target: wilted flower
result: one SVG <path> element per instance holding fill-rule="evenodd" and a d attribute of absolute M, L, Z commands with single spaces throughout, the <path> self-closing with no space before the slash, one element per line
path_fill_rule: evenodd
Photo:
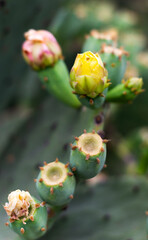
<path fill-rule="evenodd" d="M 89 51 L 81 54 L 78 54 L 76 58 L 73 66 L 70 73 L 70 82 L 71 86 L 77 94 L 87 95 L 89 97 L 94 98 L 101 93 L 109 86 L 109 83 L 107 83 L 107 76 L 108 74 L 99 55 L 100 54 L 95 54 Z"/>
<path fill-rule="evenodd" d="M 34 70 L 38 70 L 46 68 L 46 67 L 54 65 L 58 60 L 58 59 L 62 57 L 62 52 L 60 47 L 57 41 L 53 35 L 49 32 L 45 30 L 39 30 L 37 31 L 32 29 L 27 32 L 24 35 L 26 39 L 22 46 L 22 50 L 23 56 L 25 60 Z"/>

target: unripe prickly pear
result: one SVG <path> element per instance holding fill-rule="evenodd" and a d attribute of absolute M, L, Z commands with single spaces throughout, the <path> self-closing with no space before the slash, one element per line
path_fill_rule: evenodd
<path fill-rule="evenodd" d="M 91 107 L 91 106 L 90 102 L 96 98 L 101 96 L 103 92 L 110 84 L 107 79 L 107 70 L 106 70 L 100 57 L 98 54 L 93 54 L 93 53 L 89 51 L 82 54 L 78 54 L 75 61 L 70 73 L 70 82 L 71 86 L 74 90 L 75 94 L 77 94 L 78 97 L 81 102 L 86 105 Z M 86 101 L 84 101 L 85 96 L 86 97 L 87 97 Z"/>
<path fill-rule="evenodd" d="M 37 179 L 36 185 L 38 193 L 43 200 L 49 204 L 55 206 L 61 206 L 65 205 L 70 202 L 71 199 L 73 199 L 73 195 L 75 190 L 76 181 L 74 176 L 67 164 L 66 165 L 60 162 L 59 162 L 57 158 L 56 161 L 51 163 L 47 164 L 40 168 L 41 170 Z"/>
<path fill-rule="evenodd" d="M 25 239 L 25 240 L 29 239 L 31 240 L 36 239 L 40 237 L 46 233 L 47 229 L 47 222 L 48 216 L 46 207 L 40 202 L 36 199 L 32 197 L 29 193 L 24 191 L 17 190 L 12 192 L 11 192 L 8 197 L 9 203 L 6 203 L 4 207 L 7 213 L 10 218 L 10 223 L 7 223 L 14 232 L 21 236 L 21 239 Z"/>
<path fill-rule="evenodd" d="M 109 91 L 108 92 L 106 98 L 107 101 L 111 102 L 115 102 L 124 103 L 134 100 L 137 95 L 144 91 L 142 88 L 143 84 L 143 82 L 142 78 L 132 77 L 125 81 L 123 80 L 121 84 L 118 85 Z"/>
<path fill-rule="evenodd" d="M 82 51 L 83 52 L 87 51 L 91 51 L 95 53 L 95 52 L 99 52 L 102 46 L 102 44 L 106 44 L 116 46 L 117 38 L 118 38 L 118 34 L 116 30 L 114 29 L 109 29 L 109 30 L 102 32 L 100 32 L 96 30 L 92 30 L 89 35 L 86 36 L 86 40 L 83 46 Z"/>
<path fill-rule="evenodd" d="M 109 140 L 102 140 L 102 139 L 98 134 L 93 131 L 92 133 L 86 133 L 86 131 L 83 132 L 85 133 L 80 136 L 75 138 L 76 141 L 74 143 L 71 147 L 72 147 L 70 159 L 70 165 L 72 169 L 74 169 L 76 176 L 80 177 L 81 178 L 88 179 L 93 177 L 97 175 L 102 169 L 104 165 L 106 158 L 106 142 Z"/>
<path fill-rule="evenodd" d="M 123 78 L 124 75 L 126 70 L 127 60 L 128 52 L 125 51 L 121 48 L 116 48 L 112 46 L 103 45 L 101 51 L 100 50 L 100 55 L 103 61 L 108 72 L 108 77 L 111 81 L 111 86 L 110 84 L 109 89 L 111 89 L 117 85 L 119 83 L 120 83 Z"/>

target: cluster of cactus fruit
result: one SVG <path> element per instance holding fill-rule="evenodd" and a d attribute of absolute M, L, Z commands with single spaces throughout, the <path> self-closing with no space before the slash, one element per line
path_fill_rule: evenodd
<path fill-rule="evenodd" d="M 26 39 L 22 47 L 23 56 L 27 63 L 38 73 L 39 77 L 47 90 L 61 101 L 72 107 L 79 108 L 83 106 L 93 109 L 98 112 L 105 102 L 130 103 L 137 95 L 143 91 L 142 87 L 143 83 L 142 78 L 132 76 L 128 79 L 124 79 L 129 54 L 122 47 L 118 48 L 117 43 L 117 33 L 112 30 L 101 33 L 95 30 L 87 37 L 82 50 L 83 53 L 77 55 L 76 59 L 69 75 L 68 70 L 62 56 L 62 52 L 58 43 L 54 37 L 50 32 L 43 30 L 36 31 L 31 30 L 24 34 Z M 9 194 L 8 199 L 9 202 L 3 206 L 9 217 L 10 223 L 5 223 L 12 229 L 21 236 L 22 239 L 36 239 L 45 234 L 48 229 L 50 229 L 59 214 L 62 210 L 73 198 L 77 181 L 81 179 L 87 179 L 95 177 L 106 165 L 105 163 L 106 157 L 106 147 L 107 139 L 102 139 L 98 133 L 98 129 L 94 127 L 94 131 L 88 131 L 84 130 L 84 133 L 77 137 L 71 146 L 71 150 L 69 163 L 65 164 L 59 161 L 58 158 L 53 162 L 48 163 L 44 162 L 44 165 L 40 167 L 40 172 L 36 180 L 35 178 L 37 192 L 42 200 L 41 202 L 31 196 L 29 192 L 17 190 Z"/>

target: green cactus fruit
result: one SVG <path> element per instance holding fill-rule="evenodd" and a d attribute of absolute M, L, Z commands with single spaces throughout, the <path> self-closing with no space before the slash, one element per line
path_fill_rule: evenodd
<path fill-rule="evenodd" d="M 68 105 L 76 108 L 81 106 L 81 105 L 77 98 L 72 92 L 72 88 L 70 87 L 69 80 L 69 75 L 68 70 L 63 60 L 59 60 L 53 67 L 49 67 L 39 71 L 38 72 L 39 77 L 41 81 L 44 85 L 47 90 L 49 90 L 49 92 L 55 96 L 60 100 Z"/>
<path fill-rule="evenodd" d="M 110 102 L 114 102 L 123 103 L 130 102 L 135 99 L 135 97 L 139 94 L 144 91 L 142 88 L 143 82 L 142 78 L 139 78 L 133 77 L 131 78 L 130 78 L 126 81 L 123 80 L 121 84 L 119 84 L 115 87 L 109 91 L 108 92 L 106 97 L 106 101 Z"/>
<path fill-rule="evenodd" d="M 57 158 L 56 161 L 48 164 L 44 165 L 44 167 L 40 167 L 41 170 L 38 176 L 36 184 L 37 190 L 41 198 L 46 202 L 51 205 L 56 206 L 61 206 L 65 205 L 70 202 L 73 197 L 74 192 L 76 183 L 75 178 L 73 174 L 68 166 L 70 164 L 64 164 L 60 162 L 59 162 Z"/>
<path fill-rule="evenodd" d="M 82 104 L 83 105 L 84 105 L 92 109 L 97 109 L 101 107 L 105 101 L 105 99 L 108 89 L 105 89 L 102 94 L 101 92 L 97 97 L 93 98 L 91 98 L 85 95 L 77 95 L 77 96 L 79 100 Z"/>
<path fill-rule="evenodd" d="M 118 34 L 116 30 L 114 29 L 109 29 L 109 30 L 104 32 L 100 32 L 96 30 L 92 30 L 90 33 L 90 35 L 86 36 L 86 42 L 85 40 L 84 44 L 82 48 L 82 52 L 89 51 L 91 51 L 95 53 L 95 52 L 99 52 L 102 46 L 102 44 L 112 45 L 116 45 L 117 37 L 118 39 Z"/>
<path fill-rule="evenodd" d="M 108 72 L 108 77 L 111 81 L 111 86 L 110 84 L 109 89 L 111 89 L 121 82 L 121 80 L 122 80 L 126 70 L 127 60 L 128 52 L 125 51 L 121 48 L 116 48 L 112 46 L 103 45 L 101 50 L 100 53 L 100 55 L 103 61 Z"/>
<path fill-rule="evenodd" d="M 48 216 L 47 209 L 44 205 L 46 204 L 40 202 L 29 194 L 30 193 L 23 191 L 18 190 L 11 192 L 8 197 L 9 203 L 6 203 L 4 207 L 7 213 L 10 218 L 10 223 L 6 223 L 9 227 L 21 237 L 21 239 L 28 240 L 26 239 L 32 240 L 36 239 L 42 236 L 46 233 L 47 229 L 47 224 Z"/>
<path fill-rule="evenodd" d="M 106 155 L 106 142 L 109 140 L 102 140 L 102 138 L 94 131 L 90 132 L 92 133 L 87 133 L 85 129 L 84 132 L 81 136 L 75 138 L 76 141 L 71 146 L 71 148 L 70 165 L 75 174 L 80 178 L 87 179 L 91 178 L 97 175 L 102 169 L 105 165 Z"/>

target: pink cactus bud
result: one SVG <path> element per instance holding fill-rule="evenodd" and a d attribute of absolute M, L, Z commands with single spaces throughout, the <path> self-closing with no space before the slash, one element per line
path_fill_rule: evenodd
<path fill-rule="evenodd" d="M 46 67 L 54 65 L 62 56 L 62 52 L 60 47 L 54 36 L 49 32 L 45 30 L 39 30 L 37 31 L 32 29 L 30 30 L 24 34 L 24 36 L 26 39 L 22 46 L 22 50 L 23 56 L 25 60 L 34 70 L 38 70 L 46 68 Z"/>

